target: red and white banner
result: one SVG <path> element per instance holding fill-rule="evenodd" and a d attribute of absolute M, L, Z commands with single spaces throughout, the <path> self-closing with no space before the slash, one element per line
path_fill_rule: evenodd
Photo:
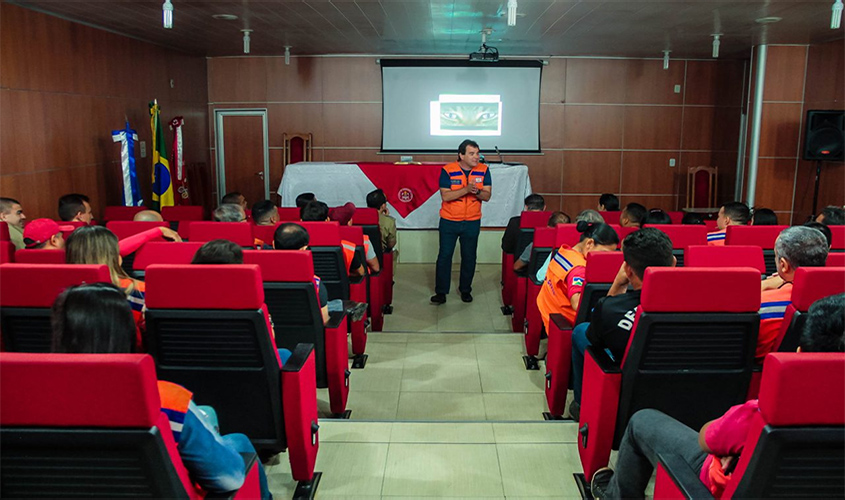
<path fill-rule="evenodd" d="M 317 198 L 330 206 L 339 206 L 349 201 L 360 207 L 366 207 L 366 194 L 379 187 L 385 192 L 392 217 L 396 217 L 398 229 L 429 229 L 438 227 L 441 201 L 439 194 L 439 177 L 443 164 L 397 165 L 390 163 L 335 163 L 301 162 L 287 166 L 278 191 L 284 207 L 294 207 L 296 195 L 306 192 L 314 192 Z M 525 197 L 532 192 L 527 166 L 523 165 L 507 165 L 489 164 L 493 186 L 491 200 L 482 205 L 482 227 L 504 227 L 512 216 L 518 215 L 522 211 Z"/>

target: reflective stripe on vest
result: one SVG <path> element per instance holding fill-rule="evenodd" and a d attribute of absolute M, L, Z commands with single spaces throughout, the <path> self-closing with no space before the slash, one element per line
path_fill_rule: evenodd
<path fill-rule="evenodd" d="M 160 397 L 161 406 L 161 410 L 168 418 L 175 442 L 178 444 L 186 415 L 192 397 L 192 393 L 180 385 L 165 381 L 158 381 L 158 389 Z"/>
<path fill-rule="evenodd" d="M 445 219 L 455 221 L 472 221 L 481 219 L 481 201 L 474 195 L 467 195 L 452 201 L 443 201 L 441 207 L 440 216 Z M 443 166 L 443 170 L 449 175 L 451 183 L 449 188 L 454 191 L 464 188 L 467 184 L 468 179 L 475 184 L 478 189 L 482 189 L 484 178 L 488 170 L 487 165 L 480 163 L 471 170 L 467 178 L 457 161 Z"/>

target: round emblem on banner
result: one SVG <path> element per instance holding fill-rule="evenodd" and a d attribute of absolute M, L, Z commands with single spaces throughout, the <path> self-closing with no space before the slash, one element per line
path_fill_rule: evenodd
<path fill-rule="evenodd" d="M 408 188 L 401 188 L 398 193 L 398 199 L 404 203 L 410 203 L 413 199 L 413 192 Z"/>

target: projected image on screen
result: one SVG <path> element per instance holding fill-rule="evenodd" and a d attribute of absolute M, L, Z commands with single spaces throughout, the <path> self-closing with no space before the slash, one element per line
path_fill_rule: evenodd
<path fill-rule="evenodd" d="M 466 135 L 489 136 L 501 136 L 502 104 L 500 95 L 464 95 L 440 94 L 438 101 L 430 101 L 430 132 L 432 136 L 459 136 Z"/>

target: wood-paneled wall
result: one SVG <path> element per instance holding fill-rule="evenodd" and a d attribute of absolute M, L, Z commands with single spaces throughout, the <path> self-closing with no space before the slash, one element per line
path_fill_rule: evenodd
<path fill-rule="evenodd" d="M 741 61 L 672 61 L 669 70 L 663 70 L 661 60 L 621 59 L 553 58 L 543 71 L 541 94 L 541 156 L 508 155 L 506 159 L 528 164 L 534 190 L 545 195 L 550 209 L 562 209 L 573 215 L 583 208 L 594 208 L 601 192 L 621 193 L 622 202 L 639 201 L 647 206 L 673 210 L 685 204 L 685 172 L 687 166 L 712 165 L 720 166 L 720 198 L 733 198 L 745 62 Z M 311 132 L 314 136 L 314 161 L 397 161 L 398 155 L 378 155 L 381 139 L 381 73 L 374 57 L 293 57 L 288 67 L 282 57 L 240 57 L 212 58 L 208 62 L 210 119 L 215 109 L 236 108 L 268 108 L 272 192 L 278 188 L 283 170 L 282 160 L 283 132 Z M 415 159 L 427 161 L 451 160 L 453 155 L 415 155 Z M 209 144 L 214 145 L 212 124 Z"/>
<path fill-rule="evenodd" d="M 140 147 L 135 150 L 144 201 L 150 201 L 151 141 L 148 102 L 157 97 L 163 109 L 163 121 L 181 114 L 186 119 L 183 128 L 186 162 L 204 162 L 208 165 L 208 101 L 206 59 L 177 52 L 12 5 L 3 2 L 0 6 L 0 165 L 0 195 L 20 199 L 29 220 L 39 217 L 57 218 L 57 198 L 69 192 L 81 192 L 90 196 L 96 217 L 101 217 L 103 206 L 122 203 L 122 180 L 119 144 L 112 142 L 111 131 L 123 128 L 126 116 L 147 146 L 147 158 L 140 158 Z M 169 151 L 173 134 L 165 129 Z"/>
<path fill-rule="evenodd" d="M 761 134 L 755 205 L 776 210 L 781 223 L 803 223 L 811 213 L 816 163 L 801 159 L 806 135 L 806 111 L 813 109 L 832 110 L 845 108 L 845 47 L 841 40 L 819 45 L 770 45 L 768 50 L 763 99 Z M 845 204 L 845 163 L 824 162 L 818 206 Z"/>

